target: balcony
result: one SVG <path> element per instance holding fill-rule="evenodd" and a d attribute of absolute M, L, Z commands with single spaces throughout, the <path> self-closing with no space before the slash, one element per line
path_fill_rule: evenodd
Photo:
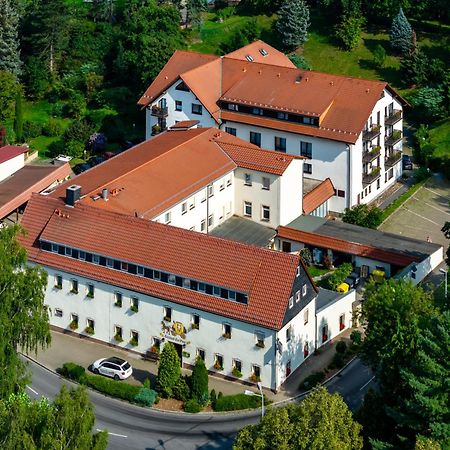
<path fill-rule="evenodd" d="M 394 110 L 387 116 L 385 116 L 385 125 L 389 125 L 391 126 L 393 125 L 402 119 L 402 111 L 400 110 Z"/>
<path fill-rule="evenodd" d="M 367 141 L 371 141 L 372 140 L 380 134 L 381 125 L 373 125 L 372 127 L 368 129 L 363 131 L 363 137 L 362 135 L 363 140 Z"/>
<path fill-rule="evenodd" d="M 164 118 L 168 117 L 168 107 L 163 107 L 155 105 L 151 107 L 151 115 L 160 118 Z"/>
<path fill-rule="evenodd" d="M 167 126 L 165 125 L 161 125 L 157 124 L 153 126 L 152 127 L 152 131 L 151 135 L 154 136 L 166 130 L 167 128 Z"/>
<path fill-rule="evenodd" d="M 380 154 L 381 148 L 380 146 L 375 146 L 377 147 L 373 147 L 370 151 L 367 151 L 363 153 L 363 158 L 362 158 L 364 163 L 368 163 L 372 161 L 377 158 Z"/>
<path fill-rule="evenodd" d="M 402 139 L 402 132 L 399 130 L 394 130 L 392 134 L 388 136 L 385 137 L 385 145 L 388 146 L 392 146 L 401 141 Z"/>
<path fill-rule="evenodd" d="M 385 158 L 385 166 L 387 167 L 391 167 L 398 163 L 402 158 L 402 152 L 400 151 L 396 151 L 392 153 L 392 154 Z"/>
<path fill-rule="evenodd" d="M 363 175 L 363 184 L 367 184 L 366 185 L 370 184 L 378 178 L 380 177 L 380 167 L 374 167 L 371 172 L 366 174 L 364 172 Z"/>

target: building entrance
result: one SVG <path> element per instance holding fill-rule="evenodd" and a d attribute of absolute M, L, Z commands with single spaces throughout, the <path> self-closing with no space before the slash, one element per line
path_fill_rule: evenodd
<path fill-rule="evenodd" d="M 182 365 L 182 356 L 183 346 L 181 344 L 173 343 L 174 346 L 178 354 L 180 361 L 181 367 Z"/>

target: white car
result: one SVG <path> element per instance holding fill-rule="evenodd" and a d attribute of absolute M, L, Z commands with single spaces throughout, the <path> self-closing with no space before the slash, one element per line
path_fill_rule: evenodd
<path fill-rule="evenodd" d="M 60 154 L 62 155 L 59 155 L 54 159 L 61 162 L 68 162 L 72 160 L 72 157 L 70 156 L 64 155 Z"/>
<path fill-rule="evenodd" d="M 115 379 L 116 380 L 123 380 L 131 376 L 132 372 L 132 368 L 130 364 L 126 361 L 120 358 L 116 357 L 111 357 L 109 358 L 103 358 L 96 361 L 92 364 L 92 369 L 95 374 L 101 374 Z"/>

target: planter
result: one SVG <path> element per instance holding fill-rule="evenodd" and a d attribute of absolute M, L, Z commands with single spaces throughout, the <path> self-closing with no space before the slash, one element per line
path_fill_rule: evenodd
<path fill-rule="evenodd" d="M 258 341 L 255 345 L 256 347 L 261 348 L 265 348 L 265 346 L 264 342 L 262 342 Z"/>
<path fill-rule="evenodd" d="M 76 330 L 78 327 L 78 322 L 76 321 L 71 321 L 69 325 L 69 328 L 72 330 Z"/>
<path fill-rule="evenodd" d="M 196 330 L 200 329 L 199 328 L 199 325 L 197 324 L 192 323 L 191 325 L 191 329 Z"/>
<path fill-rule="evenodd" d="M 138 346 L 138 341 L 136 339 L 132 338 L 129 343 L 130 343 L 130 345 L 135 347 Z"/>
<path fill-rule="evenodd" d="M 84 331 L 86 331 L 84 332 L 90 335 L 94 335 L 95 333 L 94 329 L 93 328 L 88 326 L 89 327 L 86 327 Z"/>
<path fill-rule="evenodd" d="M 122 336 L 116 334 L 114 337 L 114 340 L 119 343 L 123 342 L 123 340 Z"/>
<path fill-rule="evenodd" d="M 223 333 L 223 338 L 227 339 L 231 339 L 231 333 Z"/>
<path fill-rule="evenodd" d="M 61 290 L 62 289 L 62 285 L 55 285 L 54 288 L 55 289 Z"/>
<path fill-rule="evenodd" d="M 71 294 L 78 294 L 78 290 L 72 289 L 70 291 Z"/>
<path fill-rule="evenodd" d="M 162 319 L 166 322 L 170 322 L 169 323 L 171 322 L 171 318 L 170 318 L 166 316 Z"/>
<path fill-rule="evenodd" d="M 252 374 L 250 378 L 251 381 L 255 383 L 259 382 L 261 381 L 261 377 L 254 374 Z"/>
<path fill-rule="evenodd" d="M 86 295 L 87 298 L 92 299 L 94 298 L 94 294 L 88 293 Z"/>
<path fill-rule="evenodd" d="M 233 368 L 232 373 L 233 376 L 237 378 L 241 378 L 242 377 L 242 373 L 238 370 L 239 369 Z"/>
<path fill-rule="evenodd" d="M 160 351 L 159 347 L 155 346 L 153 346 L 150 348 L 150 352 L 153 353 L 158 354 L 159 356 Z"/>
<path fill-rule="evenodd" d="M 215 363 L 214 365 L 214 369 L 218 371 L 222 371 L 223 370 L 223 366 L 219 365 L 221 364 Z"/>
<path fill-rule="evenodd" d="M 137 313 L 139 311 L 138 306 L 132 305 L 130 308 L 131 311 L 135 313 Z"/>

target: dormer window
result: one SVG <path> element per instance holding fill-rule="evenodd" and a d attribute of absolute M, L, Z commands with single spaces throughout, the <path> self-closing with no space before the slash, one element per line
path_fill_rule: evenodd
<path fill-rule="evenodd" d="M 252 62 L 254 61 L 254 58 L 249 54 L 248 53 L 245 57 L 247 61 Z"/>
<path fill-rule="evenodd" d="M 238 111 L 238 105 L 236 104 L 231 103 L 229 104 L 228 105 L 228 110 L 237 111 Z"/>
<path fill-rule="evenodd" d="M 263 113 L 263 109 L 261 108 L 253 108 L 252 111 L 253 114 L 256 115 L 261 115 L 262 117 Z"/>
<path fill-rule="evenodd" d="M 264 48 L 260 48 L 259 51 L 262 56 L 266 57 L 268 54 L 268 53 Z"/>

